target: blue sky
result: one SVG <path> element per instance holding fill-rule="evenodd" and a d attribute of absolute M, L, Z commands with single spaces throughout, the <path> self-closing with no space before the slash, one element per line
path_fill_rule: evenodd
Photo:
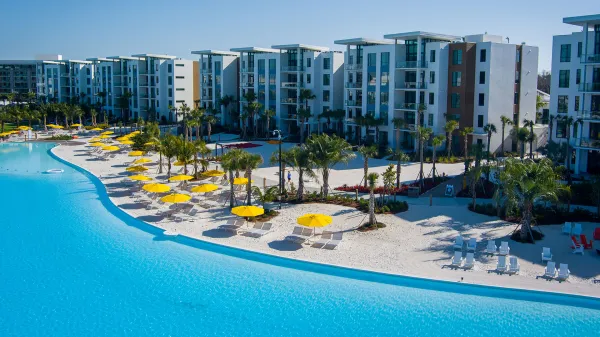
<path fill-rule="evenodd" d="M 555 0 L 455 1 L 437 0 L 417 1 L 389 0 L 305 0 L 299 1 L 281 0 L 229 1 L 183 0 L 163 1 L 157 0 L 85 1 L 61 0 L 57 1 L 37 0 L 6 1 L 3 7 L 3 17 L 0 21 L 0 29 L 3 33 L 3 46 L 0 50 L 0 59 L 31 59 L 37 54 L 62 54 L 64 58 L 79 59 L 98 56 L 129 55 L 140 53 L 163 53 L 189 59 L 196 59 L 189 51 L 204 49 L 228 49 L 236 47 L 299 43 L 324 46 L 339 50 L 344 48 L 332 44 L 335 39 L 358 37 L 382 38 L 384 34 L 419 30 L 456 35 L 487 33 L 510 37 L 512 43 L 526 42 L 540 47 L 539 71 L 550 68 L 552 36 L 574 32 L 578 27 L 562 24 L 562 17 L 600 13 L 597 0 L 577 0 L 568 2 Z"/>

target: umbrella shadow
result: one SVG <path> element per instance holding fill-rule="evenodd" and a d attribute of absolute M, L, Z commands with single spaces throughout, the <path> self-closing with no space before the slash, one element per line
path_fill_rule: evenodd
<path fill-rule="evenodd" d="M 237 235 L 236 233 L 228 231 L 226 231 L 218 229 L 210 229 L 203 232 L 202 231 L 202 235 L 207 237 L 214 238 L 230 238 Z"/>
<path fill-rule="evenodd" d="M 273 241 L 268 243 L 268 246 L 273 249 L 280 251 L 296 251 L 302 248 L 302 244 L 297 243 L 284 240 L 279 240 L 277 241 Z"/>
<path fill-rule="evenodd" d="M 163 216 L 157 215 L 143 215 L 136 218 L 138 219 L 145 222 L 159 222 L 163 220 L 164 218 Z"/>
<path fill-rule="evenodd" d="M 119 208 L 130 210 L 143 209 L 147 206 L 145 204 L 139 203 L 128 203 L 124 204 L 118 205 Z"/>

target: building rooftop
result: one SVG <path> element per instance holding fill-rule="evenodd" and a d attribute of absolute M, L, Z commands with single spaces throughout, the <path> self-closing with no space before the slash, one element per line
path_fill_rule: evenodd
<path fill-rule="evenodd" d="M 449 41 L 449 42 L 461 39 L 461 37 L 457 36 L 442 34 L 428 32 L 418 31 L 412 31 L 414 32 L 409 32 L 389 34 L 384 35 L 384 38 L 388 39 L 401 40 L 411 40 L 419 38 L 417 37 Z"/>
<path fill-rule="evenodd" d="M 162 54 L 136 54 L 131 56 L 134 56 L 132 57 L 147 58 L 152 58 L 169 59 L 175 59 L 178 57 Z"/>
<path fill-rule="evenodd" d="M 115 60 L 113 59 L 101 57 L 97 57 L 95 58 L 88 58 L 85 60 L 89 61 L 106 62 L 114 62 Z"/>
<path fill-rule="evenodd" d="M 334 41 L 335 44 L 344 45 L 381 45 L 392 44 L 392 42 L 383 40 L 379 40 L 359 37 L 360 38 L 354 38 L 338 40 Z"/>
<path fill-rule="evenodd" d="M 569 24 L 582 27 L 587 23 L 592 26 L 595 25 L 600 24 L 600 14 L 592 14 L 594 15 L 577 16 L 571 17 L 567 17 L 563 18 L 563 23 Z"/>
<path fill-rule="evenodd" d="M 230 50 L 233 52 L 244 52 L 263 53 L 279 53 L 279 50 L 275 49 L 258 47 L 243 47 L 239 48 L 231 48 Z"/>
<path fill-rule="evenodd" d="M 106 58 L 116 60 L 118 59 L 131 60 L 140 60 L 142 59 L 138 57 L 128 56 L 110 56 Z"/>
<path fill-rule="evenodd" d="M 47 61 L 35 60 L 0 60 L 0 64 L 5 65 L 32 65 L 44 62 L 48 62 Z"/>
<path fill-rule="evenodd" d="M 302 49 L 315 51 L 322 52 L 329 51 L 329 48 L 325 47 L 316 46 L 301 44 L 290 44 L 286 45 L 273 45 L 272 48 L 281 50 L 298 49 L 298 48 Z"/>
<path fill-rule="evenodd" d="M 75 60 L 70 60 L 72 59 L 68 60 L 68 62 L 75 63 L 89 64 L 93 63 L 91 61 Z"/>
<path fill-rule="evenodd" d="M 229 56 L 239 56 L 239 54 L 235 52 L 230 51 L 210 50 L 201 50 L 199 51 L 192 51 L 191 54 L 202 55 L 210 55 Z"/>

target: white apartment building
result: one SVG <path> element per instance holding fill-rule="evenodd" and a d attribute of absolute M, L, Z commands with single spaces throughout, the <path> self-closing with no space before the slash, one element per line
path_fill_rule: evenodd
<path fill-rule="evenodd" d="M 30 60 L 4 60 L 0 62 L 0 94 L 7 94 L 11 93 L 20 94 L 25 94 L 29 92 L 34 92 L 38 95 L 43 93 L 41 85 L 43 84 L 43 79 L 42 75 L 43 65 L 42 61 Z"/>
<path fill-rule="evenodd" d="M 334 43 L 348 46 L 345 55 L 345 82 L 346 138 L 355 141 L 366 138 L 382 145 L 396 146 L 396 131 L 392 122 L 394 118 L 405 120 L 405 125 L 400 130 L 399 146 L 409 152 L 417 147 L 415 133 L 417 125 L 433 128 L 434 134 L 444 134 L 446 120 L 457 119 L 462 127 L 474 127 L 471 143 L 487 144 L 483 126 L 492 122 L 499 130 L 501 114 L 521 121 L 526 118 L 527 111 L 534 119 L 538 52 L 536 47 L 506 44 L 502 42 L 502 37 L 484 34 L 462 37 L 419 31 L 384 35 L 391 42 L 362 38 L 339 40 Z M 375 131 L 372 127 L 365 136 L 364 129 L 355 124 L 356 117 L 367 115 L 382 119 L 382 124 L 379 128 L 379 139 L 374 139 Z M 490 147 L 493 152 L 501 146 L 501 136 L 497 134 L 492 137 Z M 462 142 L 454 134 L 453 145 L 455 152 L 460 153 Z M 420 122 L 416 121 L 419 109 L 423 110 Z"/>
<path fill-rule="evenodd" d="M 219 100 L 226 95 L 233 96 L 236 100 L 239 99 L 238 94 L 238 53 L 229 51 L 207 50 L 192 51 L 192 54 L 199 55 L 200 75 L 198 83 L 199 85 L 200 101 L 199 106 L 206 109 L 218 109 L 220 112 L 221 124 L 224 125 L 230 124 L 235 121 L 230 120 L 230 115 L 220 110 L 224 108 L 219 105 Z"/>
<path fill-rule="evenodd" d="M 67 60 L 63 61 L 42 61 L 43 83 L 43 88 L 41 94 L 47 102 L 82 103 L 90 102 L 91 97 L 90 93 L 92 85 L 91 61 Z"/>
<path fill-rule="evenodd" d="M 569 137 L 572 151 L 570 158 L 571 162 L 571 168 L 576 174 L 583 173 L 600 174 L 600 14 L 590 15 L 564 18 L 563 23 L 579 27 L 580 31 L 567 35 L 553 36 L 551 89 L 550 106 L 550 113 L 554 116 L 552 140 L 565 143 Z M 569 117 L 580 122 L 569 128 L 562 118 Z"/>

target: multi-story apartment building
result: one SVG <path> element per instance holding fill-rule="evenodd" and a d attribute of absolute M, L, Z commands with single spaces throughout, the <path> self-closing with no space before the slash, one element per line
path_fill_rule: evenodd
<path fill-rule="evenodd" d="M 487 137 L 482 128 L 489 123 L 500 126 L 500 116 L 505 115 L 521 122 L 526 118 L 535 118 L 535 102 L 538 49 L 534 47 L 504 43 L 501 37 L 484 34 L 461 37 L 427 32 L 409 32 L 384 35 L 386 39 L 393 40 L 393 44 L 382 41 L 361 38 L 335 41 L 346 46 L 345 101 L 347 138 L 355 140 L 367 138 L 382 145 L 396 145 L 396 131 L 399 132 L 398 146 L 406 150 L 415 150 L 417 143 L 415 138 L 417 125 L 426 126 L 433 129 L 434 134 L 444 134 L 446 120 L 457 119 L 462 127 L 473 127 L 472 142 L 486 144 Z M 373 128 L 364 128 L 356 124 L 356 118 L 368 115 L 381 120 L 379 139 L 374 139 L 375 135 Z M 499 135 L 493 135 L 490 147 L 491 151 L 496 151 L 502 142 Z M 461 148 L 458 135 L 454 135 L 453 143 L 457 153 Z M 405 122 L 397 131 L 392 122 L 396 118 Z M 365 129 L 368 133 L 362 136 Z"/>
<path fill-rule="evenodd" d="M 570 141 L 572 152 L 569 157 L 571 169 L 577 174 L 584 172 L 596 174 L 600 172 L 600 26 L 600 14 L 564 18 L 563 23 L 580 27 L 581 31 L 575 32 L 569 35 L 559 35 L 553 37 L 550 112 L 554 117 L 551 139 L 560 142 Z"/>
<path fill-rule="evenodd" d="M 91 61 L 67 60 L 62 61 L 42 61 L 43 81 L 43 89 L 41 95 L 47 102 L 82 103 L 89 103 L 91 100 L 92 74 Z"/>
<path fill-rule="evenodd" d="M 31 92 L 37 93 L 38 80 L 41 80 L 41 73 L 38 77 L 38 67 L 41 71 L 42 66 L 42 62 L 33 60 L 21 61 L 13 60 L 15 61 L 0 61 L 0 94 L 16 93 L 20 94 L 24 94 Z"/>

